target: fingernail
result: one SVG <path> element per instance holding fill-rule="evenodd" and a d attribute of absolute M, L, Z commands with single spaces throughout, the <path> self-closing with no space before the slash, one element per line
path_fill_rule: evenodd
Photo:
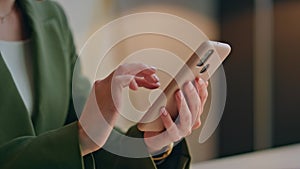
<path fill-rule="evenodd" d="M 162 107 L 160 111 L 162 115 L 167 116 L 167 112 L 165 108 L 166 107 Z"/>
<path fill-rule="evenodd" d="M 158 76 L 155 74 L 154 73 L 153 77 L 156 82 L 158 82 L 160 80 Z"/>
<path fill-rule="evenodd" d="M 149 68 L 154 71 L 158 70 L 157 69 L 156 67 L 152 66 Z"/>
<path fill-rule="evenodd" d="M 198 82 L 199 82 L 200 85 L 203 85 L 204 83 L 203 79 L 200 78 Z"/>

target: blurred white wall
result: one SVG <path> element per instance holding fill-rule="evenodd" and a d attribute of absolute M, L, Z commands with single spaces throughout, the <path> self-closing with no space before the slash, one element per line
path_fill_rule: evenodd
<path fill-rule="evenodd" d="M 116 0 L 84 0 L 86 1 L 78 0 L 56 0 L 62 5 L 69 19 L 70 25 L 74 33 L 75 40 L 78 48 L 81 48 L 88 37 L 102 26 L 116 18 L 123 15 L 137 12 L 146 11 L 162 11 L 180 16 L 190 21 L 197 26 L 211 39 L 218 39 L 218 24 L 216 21 L 216 16 L 217 14 L 215 8 L 216 4 L 216 0 L 197 0 L 183 1 L 180 3 L 173 3 L 174 7 L 167 3 L 161 4 L 156 2 L 160 1 L 149 1 L 151 2 L 144 0 L 130 0 L 126 1 Z M 158 8 L 159 4 L 162 8 Z M 183 6 L 182 10 L 179 9 Z"/>
<path fill-rule="evenodd" d="M 113 12 L 108 9 L 111 7 L 111 3 L 97 0 L 71 0 L 73 1 L 67 0 L 55 0 L 57 1 L 62 5 L 69 19 L 70 27 L 71 27 L 74 34 L 75 41 L 77 46 L 78 50 L 83 46 L 85 42 L 88 38 L 93 33 L 99 28 L 109 21 Z"/>
<path fill-rule="evenodd" d="M 121 16 L 138 12 L 152 11 L 159 12 L 164 12 L 173 14 L 188 20 L 198 27 L 207 35 L 209 39 L 218 39 L 218 24 L 216 20 L 217 13 L 216 12 L 216 0 L 198 0 L 180 1 L 174 0 L 160 1 L 156 0 L 152 1 L 146 0 L 101 0 L 103 1 L 95 0 L 84 0 L 86 1 L 78 0 L 57 0 L 63 7 L 69 19 L 70 25 L 73 31 L 76 44 L 78 51 L 82 47 L 87 39 L 97 30 L 110 21 L 120 16 Z M 198 162 L 214 158 L 217 154 L 217 133 L 204 144 L 198 144 L 199 129 L 188 138 L 188 142 L 192 156 L 192 162 Z M 139 46 L 147 45 L 149 43 L 137 44 L 129 40 L 125 45 L 121 45 L 119 54 L 126 55 L 126 52 L 139 48 Z M 120 55 L 120 58 L 110 60 L 106 65 L 108 68 L 112 68 L 120 62 L 121 58 L 126 57 Z M 167 43 L 168 45 L 164 48 L 172 49 L 172 45 L 176 46 L 174 43 Z M 155 41 L 155 37 L 150 37 L 156 43 L 160 42 Z"/>

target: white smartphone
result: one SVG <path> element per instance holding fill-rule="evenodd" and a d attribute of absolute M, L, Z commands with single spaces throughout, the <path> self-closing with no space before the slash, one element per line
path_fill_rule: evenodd
<path fill-rule="evenodd" d="M 178 117 L 178 112 L 174 93 L 178 90 L 182 88 L 185 83 L 189 81 L 194 81 L 195 77 L 199 77 L 206 81 L 208 81 L 213 74 L 218 68 L 230 53 L 231 48 L 228 44 L 219 42 L 211 41 L 204 41 L 199 47 L 189 58 L 185 64 L 176 75 L 168 85 L 164 88 L 162 93 L 158 97 L 150 107 L 145 114 L 138 125 L 138 129 L 142 131 L 162 131 L 165 129 L 160 117 L 160 110 L 164 105 L 174 121 Z"/>

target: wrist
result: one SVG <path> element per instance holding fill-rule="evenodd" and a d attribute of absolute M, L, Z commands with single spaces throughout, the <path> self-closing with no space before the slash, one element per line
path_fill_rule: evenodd
<path fill-rule="evenodd" d="M 172 143 L 171 143 L 167 146 L 163 148 L 163 149 L 158 152 L 161 153 L 157 155 L 157 152 L 156 154 L 151 156 L 152 160 L 156 161 L 160 161 L 163 160 L 169 156 L 172 152 L 174 145 L 173 141 Z"/>
<path fill-rule="evenodd" d="M 101 148 L 95 143 L 93 141 L 86 133 L 79 122 L 78 123 L 78 128 L 79 144 L 81 152 L 81 155 L 84 156 L 88 154 L 98 150 L 99 149 Z"/>

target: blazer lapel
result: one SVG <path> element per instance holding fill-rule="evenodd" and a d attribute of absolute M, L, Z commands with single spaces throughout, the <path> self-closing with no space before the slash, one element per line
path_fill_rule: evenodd
<path fill-rule="evenodd" d="M 1 80 L 0 85 L 0 113 L 1 117 L 0 126 L 3 130 L 0 131 L 5 131 L 5 133 L 0 133 L 0 143 L 4 141 L 9 140 L 13 138 L 21 136 L 26 135 L 30 136 L 35 134 L 31 120 L 28 114 L 27 110 L 14 82 L 14 81 L 0 53 L 0 75 L 1 79 L 5 79 L 6 80 Z"/>
<path fill-rule="evenodd" d="M 37 13 L 38 11 L 44 8 L 44 10 L 49 10 L 47 6 L 46 1 L 38 2 L 32 2 L 28 0 L 20 0 L 19 3 L 26 13 L 29 25 L 32 32 L 31 37 L 33 40 L 34 65 L 35 91 L 35 111 L 32 118 L 33 123 L 37 134 L 50 130 L 55 129 L 63 125 L 68 111 L 69 93 L 68 73 L 67 68 L 67 62 L 63 48 L 63 40 L 60 34 L 59 23 L 51 13 L 45 14 L 46 12 Z M 35 5 L 43 5 L 34 11 L 33 9 L 38 7 Z"/>

